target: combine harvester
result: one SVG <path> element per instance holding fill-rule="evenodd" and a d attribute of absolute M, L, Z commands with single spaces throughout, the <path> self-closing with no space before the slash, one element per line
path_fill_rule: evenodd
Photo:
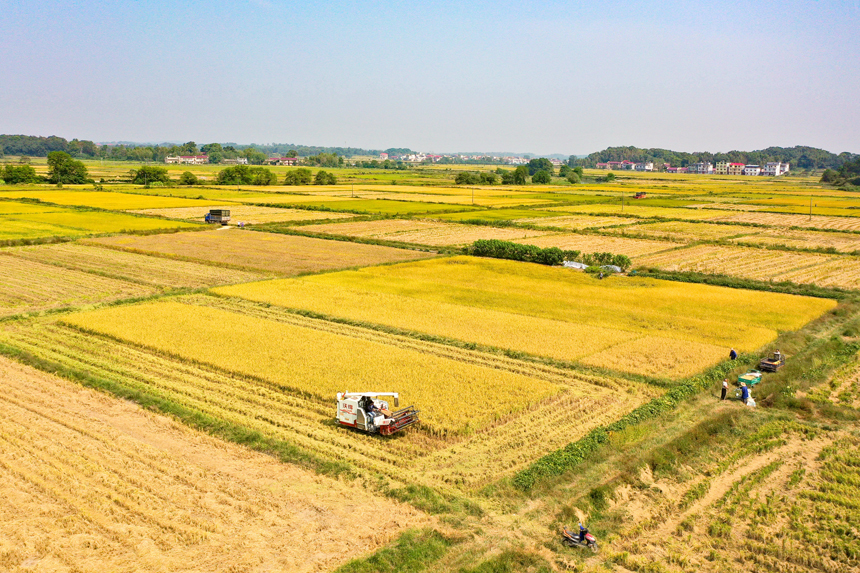
<path fill-rule="evenodd" d="M 342 425 L 351 427 L 369 433 L 377 433 L 388 436 L 419 422 L 418 411 L 412 406 L 391 412 L 388 403 L 377 398 L 387 396 L 393 397 L 395 408 L 399 407 L 399 393 L 393 392 L 338 392 L 337 397 L 337 422 Z"/>

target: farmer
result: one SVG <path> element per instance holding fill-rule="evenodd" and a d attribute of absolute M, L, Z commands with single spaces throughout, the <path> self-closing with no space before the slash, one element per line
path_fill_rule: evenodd
<path fill-rule="evenodd" d="M 731 360 L 736 360 L 738 356 L 738 354 L 734 348 L 732 348 L 729 355 Z"/>
<path fill-rule="evenodd" d="M 750 396 L 750 392 L 749 388 L 744 381 L 741 384 L 741 396 L 742 402 L 746 405 L 748 401 Z"/>
<path fill-rule="evenodd" d="M 723 380 L 722 385 L 721 392 L 721 396 L 720 400 L 722 401 L 725 400 L 727 394 L 728 386 L 728 382 L 727 378 Z"/>

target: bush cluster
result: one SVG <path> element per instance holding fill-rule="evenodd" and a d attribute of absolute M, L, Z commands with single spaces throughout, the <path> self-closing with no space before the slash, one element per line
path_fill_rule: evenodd
<path fill-rule="evenodd" d="M 461 172 L 456 175 L 455 180 L 455 184 L 481 184 L 492 185 L 498 183 L 498 178 L 496 174 L 487 172 L 485 173 Z"/>
<path fill-rule="evenodd" d="M 581 262 L 587 265 L 597 267 L 605 265 L 615 265 L 625 271 L 631 266 L 631 259 L 625 255 L 608 253 L 597 253 L 585 254 L 575 250 L 562 250 L 556 247 L 542 248 L 536 246 L 492 239 L 475 241 L 468 251 L 470 255 L 538 263 L 548 265 L 559 265 L 566 261 L 572 261 Z"/>
<path fill-rule="evenodd" d="M 226 168 L 219 172 L 215 183 L 223 185 L 272 185 L 277 184 L 277 176 L 271 171 L 263 167 L 250 167 L 246 165 L 238 165 Z"/>

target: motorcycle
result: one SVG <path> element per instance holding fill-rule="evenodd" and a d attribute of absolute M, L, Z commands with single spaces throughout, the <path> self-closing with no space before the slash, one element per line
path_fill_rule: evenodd
<path fill-rule="evenodd" d="M 580 541 L 579 534 L 576 532 L 570 530 L 565 526 L 562 531 L 563 535 L 562 542 L 569 547 L 578 547 L 591 549 L 591 551 L 596 553 L 598 551 L 598 547 L 596 539 L 592 534 L 586 531 L 584 538 L 584 541 Z"/>

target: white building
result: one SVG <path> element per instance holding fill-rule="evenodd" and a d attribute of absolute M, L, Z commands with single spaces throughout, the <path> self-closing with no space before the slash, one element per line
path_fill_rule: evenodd
<path fill-rule="evenodd" d="M 788 173 L 789 169 L 789 163 L 773 162 L 768 162 L 762 171 L 760 175 L 771 176 L 780 176 Z"/>
<path fill-rule="evenodd" d="M 228 158 L 226 159 L 222 159 L 221 164 L 226 165 L 248 165 L 248 159 L 244 157 L 239 157 L 232 159 Z"/>
<path fill-rule="evenodd" d="M 688 173 L 703 174 L 713 174 L 713 165 L 709 162 L 701 162 L 689 165 L 688 166 Z"/>
<path fill-rule="evenodd" d="M 648 162 L 646 163 L 636 163 L 634 167 L 635 171 L 645 171 L 649 172 L 654 170 L 653 162 Z"/>
<path fill-rule="evenodd" d="M 185 156 L 169 156 L 165 157 L 165 163 L 170 164 L 206 164 L 210 162 L 207 154 L 201 154 L 203 155 Z"/>
<path fill-rule="evenodd" d="M 757 176 L 761 174 L 761 167 L 758 165 L 745 165 L 742 173 L 746 176 Z"/>

